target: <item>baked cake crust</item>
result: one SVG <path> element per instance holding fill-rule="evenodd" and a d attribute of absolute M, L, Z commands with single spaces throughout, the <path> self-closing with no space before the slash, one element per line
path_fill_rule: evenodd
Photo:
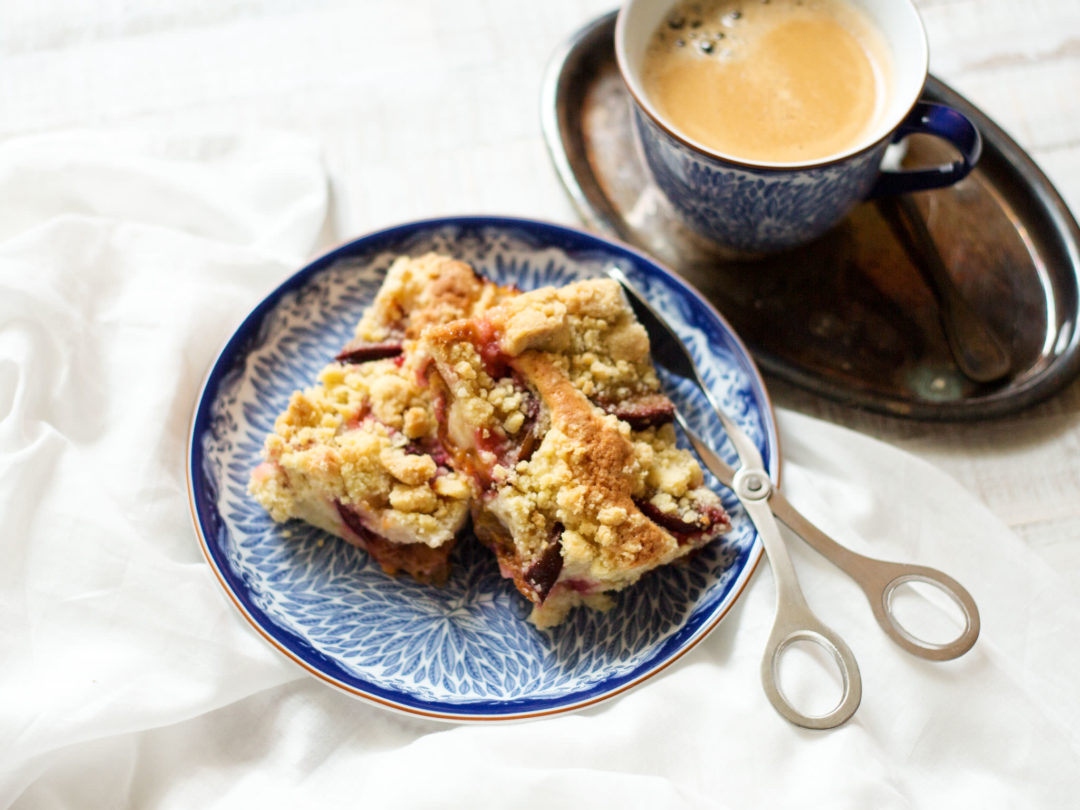
<path fill-rule="evenodd" d="M 264 445 L 264 462 L 254 472 L 248 489 L 277 522 L 300 518 L 369 551 L 388 573 L 405 572 L 424 582 L 445 582 L 455 538 L 468 520 L 471 479 L 449 468 L 447 455 L 439 443 L 435 401 L 426 373 L 430 361 L 417 350 L 416 338 L 427 326 L 477 314 L 513 292 L 479 277 L 467 264 L 431 253 L 416 260 L 403 257 L 393 263 L 376 298 L 357 325 L 355 337 L 321 373 L 315 386 L 294 393 Z"/>
<path fill-rule="evenodd" d="M 672 424 L 673 406 L 662 394 L 650 362 L 648 339 L 615 281 L 595 280 L 522 294 L 472 320 L 449 323 L 424 332 L 424 352 L 433 357 L 448 398 L 443 436 L 455 457 L 455 468 L 470 474 L 479 493 L 472 509 L 477 536 L 497 553 L 502 571 L 535 606 L 532 619 L 539 625 L 557 624 L 571 607 L 581 604 L 603 607 L 606 593 L 627 587 L 647 571 L 689 554 L 731 527 L 718 497 L 704 486 L 702 471 L 689 452 L 677 447 Z"/>
<path fill-rule="evenodd" d="M 398 258 L 336 361 L 323 369 L 314 386 L 294 393 L 264 445 L 264 462 L 253 472 L 249 490 L 277 522 L 300 518 L 367 550 L 388 573 L 405 572 L 424 582 L 442 583 L 449 574 L 451 549 L 471 514 L 475 535 L 496 554 L 501 570 L 534 605 L 532 620 L 542 626 L 557 624 L 573 606 L 606 607 L 611 593 L 631 585 L 648 571 L 682 558 L 731 528 L 718 496 L 703 486 L 703 473 L 690 453 L 676 445 L 672 403 L 662 393 L 650 359 L 648 338 L 617 283 L 603 278 L 525 293 L 487 281 L 462 262 L 430 253 L 417 259 Z"/>

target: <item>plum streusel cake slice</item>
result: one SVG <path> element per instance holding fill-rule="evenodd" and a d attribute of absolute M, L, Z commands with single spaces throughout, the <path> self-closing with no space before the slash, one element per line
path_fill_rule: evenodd
<path fill-rule="evenodd" d="M 468 518 L 471 480 L 453 470 L 439 441 L 434 399 L 425 372 L 430 361 L 417 350 L 417 338 L 425 327 L 477 315 L 513 292 L 480 278 L 467 264 L 434 254 L 415 259 L 403 257 L 394 262 L 372 306 L 364 313 L 352 340 L 320 374 L 316 385 L 294 393 L 264 445 L 264 462 L 253 472 L 249 490 L 277 522 L 299 517 L 366 550 L 391 574 L 403 571 L 424 582 L 445 582 L 455 539 Z"/>
<path fill-rule="evenodd" d="M 616 282 L 604 279 L 523 293 L 473 318 L 427 329 L 421 342 L 439 371 L 432 383 L 448 400 L 440 413 L 442 442 L 451 453 L 453 468 L 472 477 L 477 494 L 472 506 L 475 534 L 497 554 L 501 570 L 534 605 L 532 620 L 540 626 L 556 624 L 577 604 L 603 608 L 611 601 L 604 595 L 635 583 L 645 572 L 683 557 L 731 528 L 719 498 L 703 485 L 703 473 L 691 454 L 676 446 L 672 404 L 662 393 L 650 360 L 648 339 Z"/>

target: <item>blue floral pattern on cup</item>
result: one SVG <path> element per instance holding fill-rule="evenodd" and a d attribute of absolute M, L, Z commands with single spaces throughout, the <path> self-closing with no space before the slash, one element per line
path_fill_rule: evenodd
<path fill-rule="evenodd" d="M 731 330 L 694 292 L 641 255 L 580 232 L 521 219 L 455 218 L 402 226 L 348 244 L 301 271 L 266 299 L 241 326 L 215 363 L 199 401 L 191 438 L 189 472 L 197 526 L 204 551 L 233 600 L 266 638 L 317 675 L 349 692 L 400 709 L 445 718 L 516 717 L 574 708 L 616 693 L 655 672 L 703 636 L 738 597 L 762 551 L 756 533 L 735 499 L 711 479 L 733 517 L 734 531 L 687 562 L 652 573 L 617 597 L 609 613 L 576 610 L 564 625 L 543 632 L 524 621 L 530 607 L 501 575 L 493 558 L 470 536 L 457 545 L 451 581 L 439 588 L 387 576 L 364 552 L 303 523 L 275 524 L 245 490 L 250 472 L 259 461 L 263 439 L 294 389 L 308 384 L 346 340 L 395 255 L 439 251 L 465 259 L 490 278 L 529 289 L 597 275 L 616 262 L 678 329 L 728 411 L 759 445 L 774 476 L 777 468 L 775 427 L 760 378 Z M 727 459 L 735 455 L 699 392 L 669 379 L 667 389 L 692 422 Z"/>
<path fill-rule="evenodd" d="M 638 108 L 634 108 L 634 119 L 643 154 L 658 187 L 687 224 L 699 233 L 725 247 L 746 253 L 761 253 L 785 249 L 809 242 L 833 226 L 870 192 L 880 173 L 879 168 L 887 143 L 882 142 L 845 161 L 830 163 L 798 171 L 743 167 L 708 156 L 670 136 Z"/>

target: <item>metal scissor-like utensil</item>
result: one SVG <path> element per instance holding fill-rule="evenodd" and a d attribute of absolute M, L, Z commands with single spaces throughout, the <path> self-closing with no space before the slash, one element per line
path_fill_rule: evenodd
<path fill-rule="evenodd" d="M 815 730 L 837 727 L 853 716 L 861 700 L 861 679 L 856 661 L 848 645 L 814 615 L 807 605 L 774 515 L 857 583 L 866 594 L 877 622 L 896 643 L 913 654 L 932 660 L 950 660 L 967 652 L 977 640 L 980 627 L 978 608 L 967 590 L 951 577 L 930 567 L 893 563 L 866 557 L 841 546 L 799 513 L 772 483 L 758 448 L 717 403 L 680 338 L 619 270 L 613 267 L 606 272 L 626 290 L 632 308 L 649 335 L 654 363 L 672 373 L 691 381 L 704 392 L 739 457 L 738 470 L 727 463 L 694 432 L 677 409 L 676 420 L 710 471 L 738 497 L 761 537 L 776 583 L 776 615 L 761 667 L 762 681 L 767 697 L 779 713 L 794 724 Z M 808 716 L 795 708 L 778 686 L 778 669 L 781 656 L 793 642 L 811 641 L 831 652 L 841 672 L 843 693 L 837 706 L 825 715 Z M 897 587 L 910 581 L 934 585 L 953 600 L 963 614 L 965 626 L 958 637 L 945 645 L 926 642 L 911 634 L 896 618 L 891 602 Z"/>

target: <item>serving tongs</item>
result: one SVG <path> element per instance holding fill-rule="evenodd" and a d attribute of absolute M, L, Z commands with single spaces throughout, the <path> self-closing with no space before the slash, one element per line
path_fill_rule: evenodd
<path fill-rule="evenodd" d="M 771 481 L 757 446 L 718 404 L 681 339 L 617 267 L 608 267 L 607 274 L 622 286 L 637 317 L 649 335 L 653 362 L 669 372 L 696 384 L 704 394 L 723 427 L 739 459 L 738 470 L 722 459 L 689 425 L 676 407 L 675 419 L 708 469 L 737 496 L 762 540 L 776 583 L 776 614 L 761 666 L 764 691 L 775 709 L 790 722 L 809 729 L 830 729 L 845 723 L 858 708 L 862 693 L 861 678 L 855 657 L 843 639 L 815 616 L 806 603 L 775 517 L 781 520 L 807 543 L 853 579 L 866 594 L 878 624 L 893 641 L 912 654 L 934 661 L 952 660 L 968 651 L 977 639 L 980 627 L 978 608 L 968 591 L 950 576 L 929 567 L 888 562 L 863 556 L 837 543 L 796 510 Z M 823 715 L 807 715 L 795 707 L 779 686 L 779 663 L 784 652 L 799 640 L 818 644 L 830 653 L 839 667 L 843 689 L 838 705 Z M 951 598 L 963 615 L 964 626 L 959 636 L 947 643 L 928 643 L 908 631 L 895 616 L 892 600 L 898 586 L 914 581 L 934 586 Z"/>

